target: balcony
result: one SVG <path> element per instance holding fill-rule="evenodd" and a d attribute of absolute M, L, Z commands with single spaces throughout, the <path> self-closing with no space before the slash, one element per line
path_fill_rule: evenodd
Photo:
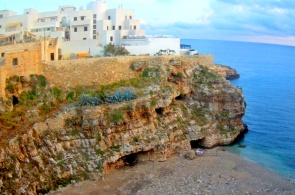
<path fill-rule="evenodd" d="M 92 23 L 92 21 L 90 20 L 80 20 L 76 21 L 71 21 L 71 26 L 82 26 L 91 25 Z"/>
<path fill-rule="evenodd" d="M 33 27 L 32 28 L 32 29 L 39 28 L 54 27 L 58 27 L 59 25 L 60 24 L 56 21 L 48 21 L 44 22 L 38 22 L 34 23 Z"/>

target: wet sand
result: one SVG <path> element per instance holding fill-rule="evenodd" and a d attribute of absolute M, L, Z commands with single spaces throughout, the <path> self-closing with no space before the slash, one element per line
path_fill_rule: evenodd
<path fill-rule="evenodd" d="M 186 159 L 180 154 L 169 157 L 166 162 L 149 161 L 145 162 L 141 162 L 131 167 L 127 166 L 113 171 L 105 175 L 103 179 L 94 181 L 85 181 L 67 186 L 66 188 L 62 188 L 49 194 L 56 195 L 134 195 L 175 195 L 180 194 L 204 195 L 251 194 L 271 194 L 282 195 L 286 194 L 295 195 L 295 184 L 287 179 L 269 171 L 259 166 L 240 157 L 225 151 L 220 147 L 208 150 L 205 150 L 204 155 L 200 156 L 193 160 Z"/>

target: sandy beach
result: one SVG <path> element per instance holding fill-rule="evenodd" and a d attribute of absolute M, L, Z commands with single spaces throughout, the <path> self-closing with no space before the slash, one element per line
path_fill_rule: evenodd
<path fill-rule="evenodd" d="M 204 155 L 191 160 L 186 159 L 180 154 L 171 156 L 166 162 L 159 162 L 155 161 L 141 162 L 131 167 L 127 166 L 110 172 L 103 179 L 95 181 L 85 181 L 67 186 L 49 194 L 54 195 L 92 195 L 96 194 L 117 195 L 131 195 L 135 194 L 140 195 L 163 194 L 168 195 L 184 194 L 201 195 L 206 194 L 210 195 L 241 194 L 277 194 L 281 195 L 286 194 L 295 194 L 295 184 L 287 179 L 269 171 L 259 166 L 240 157 L 223 150 L 220 146 L 216 148 L 205 150 Z"/>

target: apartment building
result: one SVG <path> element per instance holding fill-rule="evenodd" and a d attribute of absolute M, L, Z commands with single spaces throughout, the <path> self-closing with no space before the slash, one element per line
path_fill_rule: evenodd
<path fill-rule="evenodd" d="M 179 54 L 180 38 L 161 36 L 146 36 L 145 31 L 141 29 L 140 20 L 136 19 L 134 10 L 124 9 L 121 6 L 114 9 L 107 9 L 107 5 L 105 1 L 98 0 L 88 4 L 86 9 L 80 8 L 78 9 L 74 6 L 60 6 L 57 11 L 43 12 L 39 12 L 34 9 L 25 9 L 23 13 L 19 15 L 15 11 L 5 10 L 0 11 L 0 45 L 13 44 L 23 42 L 28 42 L 38 40 L 42 37 L 58 38 L 60 48 L 63 55 L 83 52 L 87 52 L 91 55 L 102 55 L 104 45 L 111 43 L 118 45 L 123 45 L 133 54 L 148 54 L 153 55 L 162 51 L 166 51 L 168 55 L 170 51 L 174 54 Z"/>

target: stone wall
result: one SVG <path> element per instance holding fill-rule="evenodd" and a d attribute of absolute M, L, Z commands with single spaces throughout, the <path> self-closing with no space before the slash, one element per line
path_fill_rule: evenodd
<path fill-rule="evenodd" d="M 42 53 L 40 50 L 28 50 L 30 51 L 25 51 L 10 53 L 6 53 L 6 64 L 4 66 L 0 66 L 0 97 L 5 97 L 5 83 L 6 79 L 14 75 L 23 76 L 27 76 L 31 74 L 42 74 L 55 86 L 66 88 L 75 87 L 81 85 L 89 86 L 95 83 L 108 84 L 122 80 L 130 79 L 138 76 L 138 72 L 134 72 L 130 69 L 131 63 L 139 61 L 149 63 L 156 61 L 160 64 L 167 64 L 170 60 L 179 61 L 184 61 L 188 64 L 201 64 L 210 67 L 214 67 L 214 60 L 213 55 L 183 56 L 162 56 L 158 57 L 142 56 L 115 57 L 113 58 L 93 58 L 72 60 L 52 61 L 47 61 L 45 65 L 41 65 Z M 17 58 L 19 59 L 17 67 L 12 65 L 12 58 Z"/>
<path fill-rule="evenodd" d="M 48 62 L 43 66 L 43 70 L 42 74 L 55 86 L 61 86 L 65 88 L 74 87 L 81 85 L 91 85 L 95 83 L 108 84 L 136 77 L 137 73 L 132 71 L 130 67 L 133 62 L 141 62 L 150 63 L 156 61 L 160 64 L 168 64 L 170 60 L 180 61 L 184 61 L 188 64 L 199 64 L 211 67 L 215 66 L 214 65 L 214 60 L 212 55 L 199 55 L 197 56 L 163 56 L 159 57 L 141 56 L 116 57 L 114 58 L 92 58 L 86 59 L 68 60 Z"/>

